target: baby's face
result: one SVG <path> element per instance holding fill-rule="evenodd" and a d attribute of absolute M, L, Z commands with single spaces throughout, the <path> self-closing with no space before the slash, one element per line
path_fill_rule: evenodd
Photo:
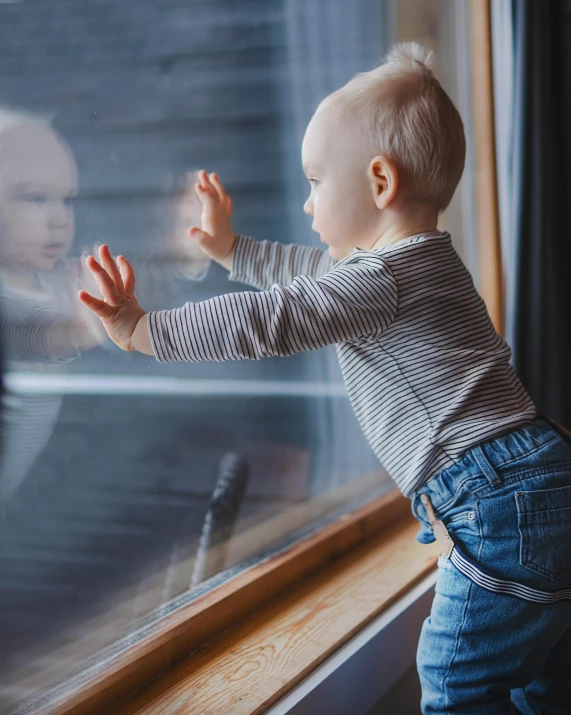
<path fill-rule="evenodd" d="M 369 249 L 378 238 L 380 213 L 375 203 L 367 174 L 370 159 L 346 122 L 342 120 L 336 106 L 325 106 L 317 111 L 308 125 L 302 147 L 302 161 L 305 173 L 311 185 L 311 192 L 303 210 L 313 218 L 312 228 L 320 235 L 321 241 L 327 245 L 330 254 L 336 261 L 348 255 L 356 248 Z"/>
<path fill-rule="evenodd" d="M 72 202 L 78 188 L 77 168 L 70 150 L 56 134 L 48 128 L 30 123 L 25 123 L 4 132 L 0 137 L 0 262 L 5 268 L 45 271 L 53 270 L 57 261 L 66 256 L 72 244 L 74 235 L 74 217 Z"/>

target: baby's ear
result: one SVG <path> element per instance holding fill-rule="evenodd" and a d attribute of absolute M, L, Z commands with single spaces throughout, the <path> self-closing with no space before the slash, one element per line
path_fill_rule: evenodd
<path fill-rule="evenodd" d="M 373 158 L 370 163 L 368 169 L 368 177 L 373 199 L 378 208 L 382 210 L 388 207 L 396 195 L 398 188 L 398 171 L 394 162 L 388 157 L 380 155 Z"/>

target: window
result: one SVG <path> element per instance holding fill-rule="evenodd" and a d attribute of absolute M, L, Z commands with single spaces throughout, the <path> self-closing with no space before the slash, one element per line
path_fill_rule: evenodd
<path fill-rule="evenodd" d="M 468 20 L 463 3 L 383 0 L 140 0 L 136 3 L 103 0 L 24 0 L 0 5 L 0 239 L 6 381 L 0 515 L 0 709 L 8 709 L 61 680 L 103 648 L 166 612 L 173 598 L 205 591 L 224 578 L 358 503 L 374 498 L 393 486 L 362 435 L 347 399 L 333 348 L 266 361 L 161 365 L 143 355 L 120 352 L 82 312 L 74 295 L 89 280 L 81 266 L 83 253 L 103 241 L 132 260 L 137 272 L 139 301 L 148 309 L 168 308 L 246 287 L 228 282 L 223 268 L 208 265 L 186 237 L 186 227 L 199 221 L 200 209 L 190 189 L 194 169 L 218 170 L 234 200 L 235 230 L 262 239 L 318 245 L 301 207 L 307 190 L 298 155 L 304 128 L 319 100 L 358 72 L 373 67 L 395 40 L 416 40 L 434 49 L 436 72 L 464 116 L 469 145 L 467 171 L 441 226 L 449 229 L 463 258 L 478 279 L 472 168 Z"/>

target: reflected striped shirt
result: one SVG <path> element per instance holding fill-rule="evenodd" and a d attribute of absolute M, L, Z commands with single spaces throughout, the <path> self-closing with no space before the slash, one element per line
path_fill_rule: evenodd
<path fill-rule="evenodd" d="M 437 231 L 415 236 L 375 250 L 356 250 L 336 264 L 325 251 L 311 247 L 256 241 L 246 236 L 238 236 L 230 279 L 248 284 L 260 291 L 231 293 L 198 303 L 189 303 L 178 309 L 149 313 L 151 342 L 158 361 L 222 361 L 282 356 L 335 344 L 350 401 L 364 433 L 376 455 L 402 492 L 408 497 L 440 470 L 449 467 L 464 451 L 507 430 L 514 429 L 533 420 L 537 410 L 509 363 L 511 352 L 504 340 L 496 333 L 470 274 L 452 245 L 450 234 Z"/>

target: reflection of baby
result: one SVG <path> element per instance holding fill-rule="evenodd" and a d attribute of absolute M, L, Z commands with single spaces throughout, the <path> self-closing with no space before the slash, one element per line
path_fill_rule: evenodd
<path fill-rule="evenodd" d="M 74 217 L 72 203 L 78 188 L 77 168 L 71 151 L 63 139 L 44 121 L 22 113 L 0 110 L 0 275 L 7 325 L 5 338 L 8 358 L 55 361 L 68 359 L 78 354 L 76 350 L 89 348 L 105 339 L 86 311 L 77 311 L 71 294 L 76 285 L 88 281 L 87 272 L 81 269 L 79 260 L 65 260 L 73 242 L 74 232 Z"/>
<path fill-rule="evenodd" d="M 74 238 L 74 217 L 72 203 L 78 187 L 77 167 L 71 151 L 63 139 L 43 120 L 20 112 L 0 110 L 0 288 L 2 299 L 4 352 L 9 367 L 14 370 L 58 372 L 81 351 L 99 343 L 105 338 L 87 314 L 76 310 L 72 296 L 75 287 L 83 284 L 79 261 L 65 260 Z M 18 395 L 8 392 L 4 397 L 4 448 L 0 476 L 0 496 L 6 496 L 20 484 L 37 455 L 47 442 L 60 409 L 61 397 L 54 395 Z"/>
<path fill-rule="evenodd" d="M 79 288 L 96 288 L 81 259 L 67 257 L 74 239 L 73 200 L 78 190 L 78 171 L 72 151 L 63 138 L 44 120 L 24 112 L 0 108 L 0 290 L 2 301 L 4 354 L 10 370 L 47 373 L 66 371 L 65 364 L 108 338 L 97 319 L 75 299 Z M 52 395 L 19 395 L 7 393 L 4 397 L 4 431 L 5 445 L 0 474 L 0 498 L 13 492 L 21 482 L 51 434 L 61 406 L 61 397 Z M 207 264 L 203 255 L 184 255 L 182 275 L 194 278 Z M 180 256 L 179 245 L 172 243 L 169 258 Z M 189 210 L 188 202 L 183 202 L 185 212 Z M 169 278 L 164 270 L 162 279 Z"/>

